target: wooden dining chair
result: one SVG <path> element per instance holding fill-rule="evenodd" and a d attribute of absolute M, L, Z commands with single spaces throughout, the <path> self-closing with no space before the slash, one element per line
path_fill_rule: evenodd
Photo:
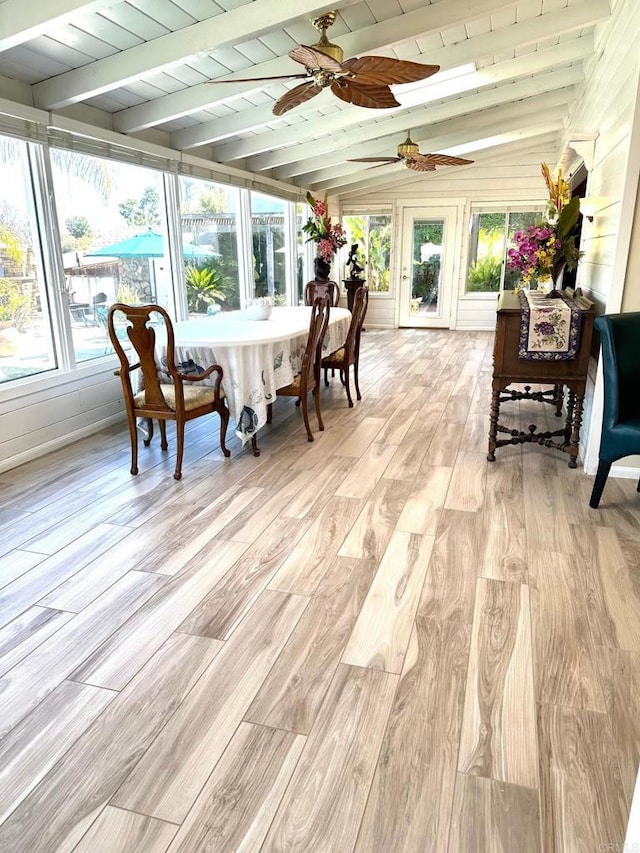
<path fill-rule="evenodd" d="M 309 443 L 314 440 L 309 421 L 308 408 L 308 393 L 313 391 L 316 414 L 320 431 L 324 430 L 320 407 L 320 369 L 322 345 L 329 321 L 330 306 L 329 295 L 322 297 L 316 297 L 313 304 L 310 321 L 308 338 L 302 360 L 301 371 L 294 378 L 293 382 L 286 386 L 276 390 L 276 396 L 297 397 L 300 401 Z M 271 423 L 272 407 L 270 403 L 267 410 L 267 422 Z"/>
<path fill-rule="evenodd" d="M 315 279 L 305 284 L 304 295 L 304 304 L 308 306 L 313 305 L 315 298 L 329 295 L 330 299 L 330 305 L 335 307 L 339 305 L 340 297 L 340 289 L 336 282 L 329 280 L 321 280 Z"/>
<path fill-rule="evenodd" d="M 350 390 L 349 371 L 350 366 L 353 365 L 355 386 L 357 399 L 361 401 L 361 395 L 359 387 L 359 358 L 361 333 L 368 305 L 369 292 L 367 287 L 360 287 L 355 290 L 351 321 L 345 342 L 341 348 L 322 359 L 321 366 L 324 370 L 325 385 L 329 385 L 328 374 L 329 369 L 337 369 L 346 391 L 349 407 L 353 407 L 353 403 Z"/>
<path fill-rule="evenodd" d="M 221 387 L 223 372 L 219 365 L 213 364 L 198 374 L 181 372 L 175 362 L 174 333 L 170 317 L 163 307 L 153 304 L 133 306 L 115 302 L 109 309 L 107 321 L 109 337 L 122 366 L 115 373 L 121 381 L 131 441 L 131 475 L 137 475 L 137 419 L 147 419 L 150 434 L 144 441 L 145 446 L 149 446 L 153 433 L 153 419 L 158 420 L 162 450 L 167 450 L 166 421 L 171 420 L 176 422 L 177 451 L 174 478 L 180 480 L 183 457 L 185 422 L 216 411 L 220 417 L 220 448 L 227 458 L 231 454 L 224 444 L 229 414 Z M 155 351 L 156 335 L 152 315 L 161 318 L 166 332 L 166 371 L 173 384 L 160 383 Z M 127 336 L 137 356 L 137 361 L 132 364 L 121 340 L 120 327 L 116 323 L 116 314 L 123 314 L 127 323 Z M 215 378 L 213 387 L 190 385 L 185 382 L 201 382 L 213 374 Z M 137 369 L 141 370 L 142 389 L 133 386 L 132 375 Z"/>

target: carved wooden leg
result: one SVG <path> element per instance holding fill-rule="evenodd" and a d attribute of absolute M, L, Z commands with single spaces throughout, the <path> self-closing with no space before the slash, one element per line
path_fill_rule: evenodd
<path fill-rule="evenodd" d="M 569 442 L 570 440 L 573 427 L 573 423 L 575 404 L 575 392 L 569 389 L 567 401 L 567 416 L 565 424 L 565 441 Z"/>
<path fill-rule="evenodd" d="M 220 446 L 224 456 L 228 458 L 230 456 L 230 452 L 226 446 L 226 435 L 229 419 L 229 412 L 225 405 L 221 405 L 219 412 L 220 420 Z"/>
<path fill-rule="evenodd" d="M 579 446 L 579 437 L 582 420 L 584 395 L 576 395 L 575 400 L 575 409 L 573 421 L 573 430 L 571 436 L 570 444 L 572 451 L 571 458 L 568 464 L 570 468 L 577 468 L 577 462 L 576 462 Z"/>
<path fill-rule="evenodd" d="M 489 461 L 495 461 L 495 454 L 500 404 L 500 387 L 494 382 L 490 411 L 489 445 L 487 459 Z"/>
<path fill-rule="evenodd" d="M 161 449 L 164 451 L 168 450 L 168 445 L 166 433 L 166 420 L 160 419 L 158 422 L 161 438 Z M 151 432 L 152 435 L 152 429 Z"/>
<path fill-rule="evenodd" d="M 555 413 L 556 417 L 560 417 L 562 412 L 562 408 L 564 400 L 564 394 L 563 385 L 557 383 L 554 387 L 554 394 L 553 398 L 555 403 L 556 408 Z"/>
<path fill-rule="evenodd" d="M 143 441 L 144 445 L 148 447 L 150 445 L 153 435 L 154 430 L 153 423 L 153 419 L 147 417 L 146 421 L 147 433 L 147 438 Z"/>
<path fill-rule="evenodd" d="M 260 450 L 257 445 L 257 436 L 255 432 L 252 437 L 251 446 L 252 444 L 252 452 L 254 457 L 259 457 L 260 455 Z"/>
<path fill-rule="evenodd" d="M 184 446 L 185 422 L 179 419 L 176 419 L 176 436 L 177 442 L 176 461 L 176 465 L 174 473 L 174 479 L 180 480 L 183 472 L 181 471 L 183 458 Z"/>
<path fill-rule="evenodd" d="M 130 435 L 131 447 L 131 463 L 130 472 L 133 476 L 138 474 L 137 456 L 138 452 L 137 439 L 137 426 L 134 418 L 129 418 L 128 422 Z"/>

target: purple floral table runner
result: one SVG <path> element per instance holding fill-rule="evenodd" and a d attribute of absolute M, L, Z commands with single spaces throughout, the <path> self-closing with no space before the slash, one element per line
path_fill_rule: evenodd
<path fill-rule="evenodd" d="M 519 358 L 531 360 L 570 360 L 575 358 L 579 347 L 581 312 L 574 300 L 564 296 L 551 300 L 543 293 L 521 290 L 519 294 L 521 317 L 519 345 Z"/>

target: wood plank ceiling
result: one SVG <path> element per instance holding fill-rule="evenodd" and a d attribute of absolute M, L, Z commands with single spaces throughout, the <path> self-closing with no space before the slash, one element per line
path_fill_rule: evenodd
<path fill-rule="evenodd" d="M 329 38 L 343 48 L 345 57 L 375 54 L 441 66 L 441 72 L 418 86 L 393 87 L 401 106 L 388 110 L 372 110 L 346 105 L 327 91 L 278 118 L 272 114 L 273 101 L 299 81 L 209 84 L 208 80 L 296 73 L 303 69 L 286 55 L 294 46 L 318 41 L 310 19 L 333 7 L 313 0 L 49 0 L 4 0 L 0 12 L 0 95 L 210 159 L 318 191 L 344 195 L 375 186 L 389 187 L 417 177 L 399 163 L 367 171 L 365 164 L 347 162 L 349 157 L 392 156 L 409 128 L 422 153 L 456 153 L 480 161 L 504 156 L 508 149 L 541 143 L 559 144 L 572 103 L 594 57 L 594 30 L 610 17 L 608 0 L 342 0 Z"/>

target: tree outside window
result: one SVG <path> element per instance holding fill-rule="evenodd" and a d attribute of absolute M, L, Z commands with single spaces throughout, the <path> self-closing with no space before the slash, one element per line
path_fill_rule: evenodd
<path fill-rule="evenodd" d="M 344 251 L 348 252 L 349 247 L 357 243 L 359 247 L 359 253 L 358 260 L 365 269 L 365 275 L 370 290 L 375 292 L 388 293 L 390 289 L 391 224 L 391 214 L 365 214 L 363 215 L 348 215 L 343 218 L 342 224 L 347 236 L 347 245 Z"/>

